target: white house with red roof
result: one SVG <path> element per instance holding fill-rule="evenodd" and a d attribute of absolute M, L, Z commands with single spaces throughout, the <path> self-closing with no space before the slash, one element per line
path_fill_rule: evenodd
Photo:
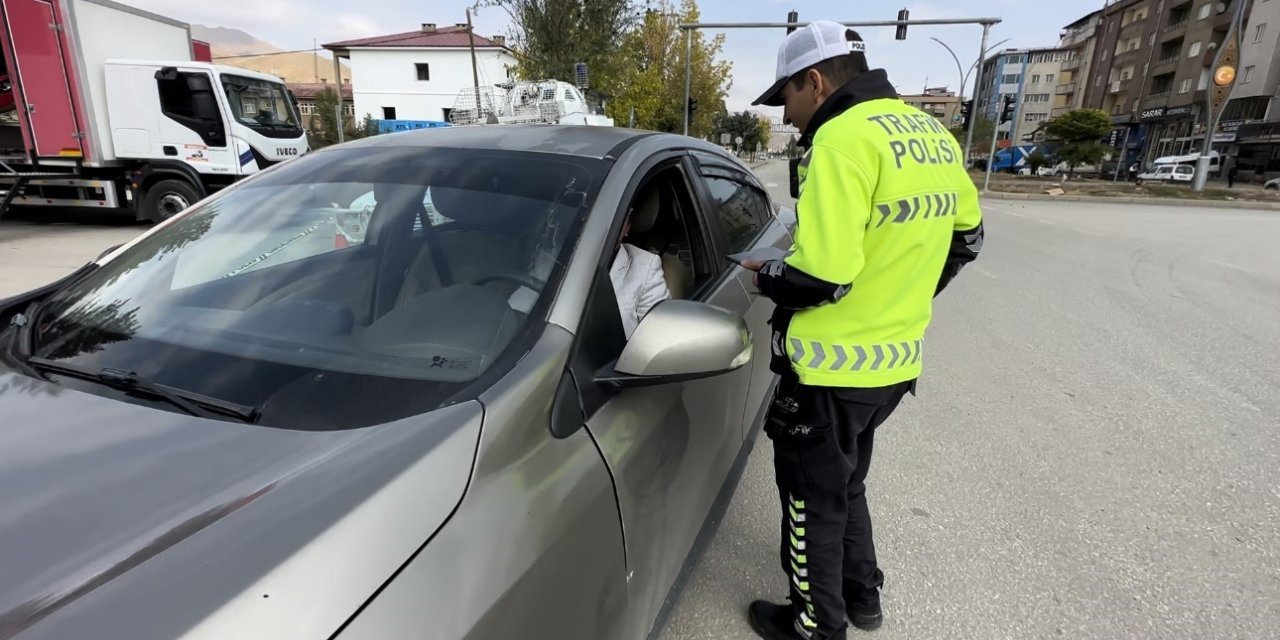
<path fill-rule="evenodd" d="M 362 120 L 366 114 L 376 119 L 446 121 L 460 91 L 474 86 L 471 54 L 468 38 L 474 38 L 476 66 L 481 87 L 513 80 L 517 61 L 500 35 L 490 38 L 469 34 L 465 23 L 443 28 L 428 22 L 416 31 L 340 42 L 322 45 L 338 59 L 348 58 L 351 71 L 355 117 Z"/>

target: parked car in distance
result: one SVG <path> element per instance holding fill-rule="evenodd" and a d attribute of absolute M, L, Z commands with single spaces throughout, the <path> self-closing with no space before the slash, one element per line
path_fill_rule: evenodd
<path fill-rule="evenodd" d="M 1264 190 L 1280 190 L 1280 178 L 1276 178 L 1269 181 L 1264 184 Z"/>

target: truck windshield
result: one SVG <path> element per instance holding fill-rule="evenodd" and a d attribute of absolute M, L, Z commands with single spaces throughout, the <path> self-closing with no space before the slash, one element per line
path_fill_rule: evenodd
<path fill-rule="evenodd" d="M 287 130 L 295 133 L 300 130 L 299 121 L 289 96 L 283 84 L 234 75 L 222 75 L 222 82 L 232 114 L 236 121 L 243 125 L 260 130 Z"/>

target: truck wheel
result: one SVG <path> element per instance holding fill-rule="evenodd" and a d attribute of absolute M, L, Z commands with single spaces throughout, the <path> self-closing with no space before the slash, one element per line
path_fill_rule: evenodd
<path fill-rule="evenodd" d="M 184 210 L 202 198 L 194 187 L 185 181 L 172 179 L 157 182 L 148 188 L 143 199 L 143 213 L 145 218 L 157 223 L 161 222 Z"/>

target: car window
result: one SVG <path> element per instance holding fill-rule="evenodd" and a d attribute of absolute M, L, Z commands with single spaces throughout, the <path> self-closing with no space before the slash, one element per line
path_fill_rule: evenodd
<path fill-rule="evenodd" d="M 737 252 L 750 247 L 753 241 L 763 228 L 769 218 L 769 206 L 766 198 L 753 188 L 744 183 L 726 178 L 702 176 L 711 196 L 715 215 L 723 230 L 731 252 Z"/>
<path fill-rule="evenodd" d="M 109 368 L 133 372 L 162 385 L 261 409 L 260 425 L 325 431 L 381 424 L 465 399 L 477 382 L 498 374 L 529 346 L 525 334 L 548 309 L 580 227 L 608 168 L 599 160 L 510 151 L 376 147 L 325 150 L 295 160 L 220 193 L 147 236 L 47 302 L 33 337 L 35 355 L 95 371 Z M 427 189 L 440 216 L 458 222 L 414 234 Z M 370 190 L 377 200 L 362 228 L 345 236 L 339 223 L 356 202 L 363 213 Z"/>
<path fill-rule="evenodd" d="M 1194 173 L 1194 169 L 1192 167 L 1184 166 L 1179 166 L 1177 169 L 1177 173 L 1185 175 L 1189 175 Z"/>

